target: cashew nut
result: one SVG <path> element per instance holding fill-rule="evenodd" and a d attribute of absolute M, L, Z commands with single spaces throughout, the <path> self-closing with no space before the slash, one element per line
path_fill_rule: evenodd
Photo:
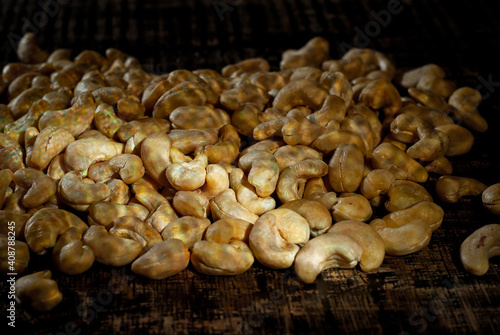
<path fill-rule="evenodd" d="M 428 173 L 423 166 L 413 159 L 408 156 L 405 152 L 393 144 L 386 142 L 377 146 L 373 152 L 372 157 L 372 163 L 374 168 L 379 169 L 385 169 L 391 171 L 397 179 L 406 179 L 420 183 L 422 183 L 426 181 L 428 177 Z"/>
<path fill-rule="evenodd" d="M 385 207 L 387 211 L 392 212 L 400 210 L 405 209 L 419 202 L 424 201 L 428 201 L 432 202 L 432 197 L 426 189 L 421 185 L 417 183 L 411 181 L 405 180 L 397 180 L 392 187 L 388 190 L 386 194 L 388 199 L 385 203 Z"/>
<path fill-rule="evenodd" d="M 305 185 L 308 179 L 316 177 L 322 177 L 328 173 L 328 165 L 321 160 L 315 159 L 308 159 L 289 166 L 280 173 L 277 187 L 276 188 L 277 195 L 281 202 L 283 203 L 302 198 Z"/>
<path fill-rule="evenodd" d="M 82 231 L 75 227 L 71 227 L 60 235 L 52 251 L 52 259 L 57 270 L 71 275 L 80 274 L 88 270 L 93 265 L 95 258 L 93 250 L 88 246 L 83 244 L 82 239 Z"/>
<path fill-rule="evenodd" d="M 183 216 L 173 221 L 167 225 L 161 234 L 163 240 L 174 238 L 178 239 L 184 242 L 188 249 L 191 250 L 196 242 L 202 240 L 203 237 L 206 230 L 211 223 L 209 219 L 205 218 L 199 218 L 187 216 Z"/>
<path fill-rule="evenodd" d="M 267 151 L 259 150 L 248 151 L 239 158 L 238 165 L 243 171 L 248 172 L 248 182 L 255 187 L 257 194 L 261 197 L 267 197 L 271 195 L 276 188 L 279 176 L 279 166 L 277 161 L 273 154 Z"/>
<path fill-rule="evenodd" d="M 242 204 L 247 210 L 257 215 L 260 215 L 266 212 L 275 208 L 276 204 L 274 198 L 270 197 L 259 197 L 256 192 L 254 187 L 248 182 L 248 180 L 244 174 L 243 170 L 236 168 L 230 172 L 230 178 L 231 188 L 235 191 L 238 202 Z"/>
<path fill-rule="evenodd" d="M 122 143 L 100 138 L 89 137 L 87 138 L 79 139 L 67 146 L 64 158 L 65 158 L 65 164 L 67 169 L 75 171 L 86 176 L 88 170 L 91 165 L 97 162 L 108 160 L 122 153 L 124 146 Z"/>
<path fill-rule="evenodd" d="M 309 225 L 310 229 L 310 233 L 313 238 L 324 233 L 331 227 L 332 223 L 332 218 L 328 209 L 325 208 L 320 202 L 312 200 L 302 199 L 298 199 L 286 203 L 279 207 L 292 210 L 299 214 L 306 219 Z"/>
<path fill-rule="evenodd" d="M 357 145 L 351 144 L 340 144 L 335 151 L 329 163 L 328 175 L 330 184 L 335 192 L 353 192 L 357 190 L 363 178 L 364 162 L 364 158 L 362 150 Z"/>
<path fill-rule="evenodd" d="M 436 192 L 440 200 L 446 203 L 455 203 L 459 201 L 463 196 L 476 196 L 480 195 L 487 187 L 486 185 L 475 179 L 471 178 L 455 176 L 442 176 L 436 181 L 435 188 Z"/>
<path fill-rule="evenodd" d="M 477 276 L 482 276 L 489 270 L 489 258 L 500 255 L 500 224 L 489 224 L 478 229 L 463 241 L 460 248 L 460 259 L 465 269 L 470 273 Z"/>
<path fill-rule="evenodd" d="M 443 209 L 435 203 L 428 201 L 421 201 L 411 206 L 400 210 L 394 211 L 386 215 L 382 218 L 388 227 L 397 228 L 405 225 L 414 220 L 422 220 L 428 223 L 432 231 L 436 230 L 442 223 L 444 215 Z"/>
<path fill-rule="evenodd" d="M 367 221 L 372 216 L 373 212 L 370 202 L 366 198 L 359 194 L 348 193 L 340 196 L 336 204 L 332 208 L 332 216 L 335 222 L 346 220 L 350 220 Z"/>
<path fill-rule="evenodd" d="M 484 190 L 482 194 L 482 198 L 483 206 L 487 209 L 494 214 L 499 215 L 500 215 L 500 183 L 498 183 L 490 186 Z"/>
<path fill-rule="evenodd" d="M 52 275 L 51 270 L 44 270 L 27 275 L 17 279 L 15 283 L 16 291 L 16 298 L 24 304 L 38 311 L 48 311 L 54 308 L 62 301 L 63 297 L 55 280 L 51 279 Z"/>
<path fill-rule="evenodd" d="M 119 176 L 126 184 L 131 184 L 143 177 L 145 170 L 143 163 L 140 157 L 132 154 L 120 154 L 106 161 L 94 164 L 89 167 L 88 173 L 88 177 L 97 182 L 105 181 Z"/>

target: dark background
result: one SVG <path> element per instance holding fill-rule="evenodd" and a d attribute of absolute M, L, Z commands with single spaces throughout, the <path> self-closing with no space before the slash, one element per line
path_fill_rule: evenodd
<path fill-rule="evenodd" d="M 490 128 L 486 134 L 477 134 L 473 152 L 454 159 L 455 174 L 475 178 L 489 185 L 499 182 L 500 165 L 498 152 L 500 128 L 497 121 L 500 110 L 500 41 L 500 2 L 483 0 L 471 1 L 400 1 L 403 11 L 393 15 L 385 26 L 367 39 L 359 36 L 375 18 L 373 14 L 387 9 L 388 1 L 265 0 L 207 1 L 140 1 L 2 0 L 0 10 L 0 65 L 17 60 L 12 42 L 26 31 L 35 32 L 41 46 L 50 51 L 56 48 L 72 48 L 75 55 L 85 48 L 103 52 L 109 47 L 117 47 L 137 57 L 150 72 L 163 73 L 179 68 L 213 68 L 219 70 L 225 65 L 250 57 L 266 57 L 276 70 L 283 50 L 301 46 L 316 35 L 329 39 L 331 58 L 340 58 L 344 52 L 342 45 L 369 47 L 386 53 L 401 70 L 432 63 L 442 66 L 458 85 L 475 87 L 485 96 L 479 110 L 489 122 Z M 434 234 L 429 246 L 417 254 L 401 257 L 387 257 L 378 272 L 367 274 L 357 270 L 329 270 L 319 276 L 316 283 L 309 285 L 298 283 L 291 271 L 270 271 L 256 264 L 250 271 L 238 277 L 222 278 L 201 276 L 191 268 L 167 280 L 152 281 L 134 276 L 129 267 L 115 269 L 95 264 L 90 271 L 75 277 L 53 272 L 65 297 L 61 304 L 49 313 L 36 313 L 18 307 L 17 333 L 91 333 L 100 334 L 123 333 L 181 334 L 202 333 L 214 334 L 357 333 L 470 333 L 487 334 L 497 332 L 500 327 L 500 262 L 492 258 L 489 273 L 479 278 L 468 274 L 462 269 L 458 256 L 459 244 L 477 228 L 489 223 L 499 223 L 499 219 L 482 208 L 480 199 L 474 198 L 443 207 L 446 212 L 444 223 Z M 45 269 L 51 261 L 46 257 L 33 257 L 29 271 Z M 3 276 L 0 286 L 3 316 L 7 289 L 6 280 Z"/>

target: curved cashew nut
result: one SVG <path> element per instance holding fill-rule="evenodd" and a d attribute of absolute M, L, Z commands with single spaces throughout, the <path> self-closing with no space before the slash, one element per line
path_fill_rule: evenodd
<path fill-rule="evenodd" d="M 152 116 L 160 119 L 169 117 L 176 108 L 183 106 L 201 106 L 205 104 L 207 99 L 204 91 L 201 86 L 194 82 L 189 81 L 187 82 L 182 82 L 168 90 L 162 95 L 158 99 L 155 104 L 153 109 Z"/>
<path fill-rule="evenodd" d="M 84 243 L 90 247 L 94 252 L 96 261 L 103 264 L 113 266 L 123 266 L 129 264 L 137 258 L 143 249 L 140 243 L 134 240 L 125 238 L 117 237 L 110 235 L 104 226 L 94 225 L 89 227 L 84 236 Z"/>
<path fill-rule="evenodd" d="M 213 130 L 207 129 L 175 129 L 170 131 L 168 135 L 172 140 L 172 147 L 176 148 L 182 152 L 182 153 L 187 154 L 194 152 L 196 148 L 215 144 L 218 140 L 218 132 Z"/>
<path fill-rule="evenodd" d="M 215 197 L 210 201 L 210 207 L 213 218 L 215 220 L 230 218 L 235 219 L 240 219 L 249 222 L 254 223 L 260 217 L 249 211 L 242 205 L 237 201 L 235 193 L 232 189 L 227 189 Z"/>
<path fill-rule="evenodd" d="M 26 114 L 18 118 L 13 122 L 4 126 L 3 132 L 8 135 L 11 139 L 16 140 L 18 144 L 22 144 L 24 141 L 24 133 L 27 128 L 35 126 L 42 116 L 50 109 L 50 105 L 44 100 L 40 99 L 35 100 L 30 102 L 30 107 Z"/>
<path fill-rule="evenodd" d="M 208 160 L 205 153 L 199 153 L 192 161 L 181 163 L 174 163 L 168 166 L 165 173 L 168 180 L 174 189 L 185 191 L 192 191 L 198 189 L 205 183 L 206 177 L 206 168 L 208 164 Z"/>
<path fill-rule="evenodd" d="M 132 154 L 120 154 L 104 162 L 92 164 L 89 168 L 88 173 L 88 177 L 97 182 L 105 181 L 119 176 L 126 184 L 131 184 L 143 177 L 145 170 L 143 163 L 140 157 Z"/>
<path fill-rule="evenodd" d="M 328 155 L 335 151 L 341 143 L 350 144 L 355 144 L 364 151 L 365 149 L 365 143 L 361 136 L 355 132 L 348 130 L 338 129 L 336 130 L 329 131 L 324 134 L 320 136 L 312 143 L 312 147 L 317 150 L 326 155 Z"/>
<path fill-rule="evenodd" d="M 279 166 L 277 161 L 273 154 L 267 151 L 259 150 L 248 151 L 244 156 L 240 156 L 238 163 L 239 168 L 246 172 L 248 171 L 248 182 L 255 187 L 257 194 L 261 197 L 268 197 L 275 191 L 279 176 Z"/>
<path fill-rule="evenodd" d="M 339 197 L 337 202 L 332 208 L 332 216 L 335 222 L 346 220 L 356 220 L 364 222 L 371 218 L 373 210 L 369 201 L 361 195 L 357 194 L 349 194 Z"/>
<path fill-rule="evenodd" d="M 243 273 L 249 269 L 254 262 L 254 258 L 252 252 L 245 242 L 233 240 L 226 244 L 218 243 L 210 241 L 199 241 L 194 245 L 191 256 L 191 261 L 196 270 L 201 273 L 209 275 L 238 275 Z"/>
<path fill-rule="evenodd" d="M 280 173 L 278 183 L 276 189 L 278 197 L 282 203 L 283 203 L 302 198 L 305 185 L 308 179 L 316 177 L 324 177 L 328 172 L 328 165 L 321 160 L 315 159 L 308 159 L 289 166 Z"/>
<path fill-rule="evenodd" d="M 320 109 L 311 114 L 306 117 L 313 122 L 320 126 L 325 127 L 332 121 L 341 122 L 346 114 L 347 108 L 343 99 L 335 95 L 328 95 L 325 100 L 323 104 Z"/>
<path fill-rule="evenodd" d="M 334 72 L 324 71 L 319 81 L 324 87 L 328 89 L 331 95 L 335 95 L 339 97 L 343 100 L 347 109 L 350 106 L 353 99 L 353 92 L 351 84 L 342 72 Z"/>
<path fill-rule="evenodd" d="M 363 254 L 363 249 L 353 238 L 347 235 L 338 233 L 327 233 L 319 236 L 309 241 L 296 255 L 294 268 L 297 275 L 300 280 L 305 283 L 313 283 L 321 272 L 330 268 L 353 268 L 357 265 Z"/>
<path fill-rule="evenodd" d="M 320 177 L 316 177 L 308 180 L 304 189 L 304 193 L 303 197 L 304 199 L 313 200 L 320 202 L 327 210 L 331 210 L 334 205 L 338 202 L 337 194 L 334 192 L 329 192 L 325 186 L 324 179 Z"/>
<path fill-rule="evenodd" d="M 159 280 L 170 277 L 184 270 L 189 265 L 190 253 L 186 245 L 181 240 L 172 238 L 155 245 L 144 254 L 138 258 L 132 263 L 131 268 L 133 272 L 150 279 Z"/>
<path fill-rule="evenodd" d="M 21 202 L 24 207 L 29 208 L 40 206 L 50 200 L 56 193 L 57 187 L 55 181 L 40 171 L 29 168 L 17 170 L 13 175 L 13 180 L 18 186 L 28 189 Z"/>
<path fill-rule="evenodd" d="M 463 127 L 455 124 L 448 124 L 446 125 L 442 125 L 435 128 L 438 132 L 444 133 L 449 139 L 448 146 L 444 155 L 450 157 L 461 155 L 469 152 L 472 148 L 475 140 L 474 135 L 470 131 Z"/>
<path fill-rule="evenodd" d="M 105 200 L 110 196 L 110 191 L 108 186 L 103 183 L 91 183 L 83 182 L 81 177 L 74 171 L 71 171 L 64 175 L 64 177 L 59 181 L 58 188 L 59 194 L 64 202 L 70 205 L 86 205 L 90 206 L 92 203 Z"/>
<path fill-rule="evenodd" d="M 167 120 L 148 117 L 149 118 L 145 118 L 129 122 L 124 125 L 116 132 L 116 136 L 118 137 L 121 142 L 126 142 L 136 134 L 140 132 L 144 133 L 146 136 L 155 133 L 167 133 L 170 129 L 170 122 Z"/>
<path fill-rule="evenodd" d="M 315 37 L 310 40 L 302 47 L 299 49 L 290 49 L 283 52 L 280 67 L 281 70 L 292 69 L 306 66 L 319 67 L 321 63 L 327 59 L 329 54 L 329 42 L 325 38 L 319 37 Z"/>
<path fill-rule="evenodd" d="M 187 216 L 183 216 L 173 221 L 165 227 L 161 234 L 163 240 L 174 238 L 178 239 L 184 242 L 188 249 L 191 250 L 197 241 L 201 241 L 204 235 L 206 230 L 211 224 L 210 220 L 206 218 L 199 218 Z"/>
<path fill-rule="evenodd" d="M 20 300 L 24 304 L 38 311 L 48 311 L 54 308 L 62 301 L 63 297 L 55 280 L 51 279 L 52 275 L 51 270 L 46 270 L 33 273 L 22 277 L 16 280 L 15 284 L 16 290 L 16 298 Z"/>
<path fill-rule="evenodd" d="M 111 179 L 105 182 L 108 187 L 110 191 L 110 195 L 108 199 L 109 202 L 121 204 L 127 204 L 130 200 L 130 191 L 128 185 L 120 179 Z"/>
<path fill-rule="evenodd" d="M 243 107 L 247 103 L 251 103 L 255 104 L 261 108 L 265 106 L 269 100 L 269 96 L 266 90 L 262 88 L 251 83 L 242 83 L 222 93 L 220 97 L 220 103 L 226 108 L 231 111 L 235 111 Z"/>
<path fill-rule="evenodd" d="M 64 210 L 53 208 L 43 208 L 38 211 L 26 222 L 24 234 L 27 243 L 32 251 L 43 256 L 47 250 L 46 249 L 51 248 L 55 245 L 58 237 L 60 235 L 73 226 L 83 232 L 89 227 L 76 215 Z"/>
<path fill-rule="evenodd" d="M 20 273 L 26 270 L 28 266 L 30 258 L 30 254 L 28 245 L 24 242 L 17 240 L 14 241 L 14 246 L 7 236 L 0 235 L 0 273 Z M 11 258 L 8 251 L 13 249 L 8 248 L 9 246 L 15 250 L 15 258 L 13 262 Z"/>
<path fill-rule="evenodd" d="M 280 171 L 284 170 L 287 167 L 294 164 L 307 159 L 322 159 L 323 157 L 321 153 L 314 149 L 310 147 L 302 145 L 286 145 L 280 147 L 274 152 L 274 156 L 277 160 Z"/>
<path fill-rule="evenodd" d="M 200 218 L 206 218 L 209 214 L 209 199 L 197 190 L 195 191 L 177 191 L 174 195 L 172 200 L 172 204 L 177 213 L 178 213 L 182 216 L 192 216 Z"/>
<path fill-rule="evenodd" d="M 85 130 L 92 122 L 97 104 L 91 94 L 81 94 L 73 106 L 67 109 L 56 111 L 46 111 L 41 117 L 38 122 L 39 129 L 42 130 L 48 126 L 52 126 L 68 130 L 73 136 L 77 136 Z"/>
<path fill-rule="evenodd" d="M 498 183 L 490 186 L 486 189 L 484 190 L 482 194 L 482 198 L 483 206 L 487 209 L 494 214 L 500 215 L 500 183 Z"/>
<path fill-rule="evenodd" d="M 125 146 L 121 143 L 99 138 L 89 137 L 88 138 L 78 139 L 77 141 L 73 142 L 67 146 L 64 158 L 67 169 L 75 171 L 83 175 L 86 175 L 89 168 L 94 163 L 110 159 L 122 153 Z"/>
<path fill-rule="evenodd" d="M 407 208 L 389 213 L 382 218 L 388 227 L 395 228 L 403 226 L 414 220 L 422 220 L 428 223 L 432 231 L 436 230 L 442 223 L 444 215 L 443 209 L 435 203 L 428 201 L 421 201 Z"/>
<path fill-rule="evenodd" d="M 217 130 L 223 126 L 230 123 L 230 116 L 224 110 L 207 106 L 182 106 L 177 108 L 170 114 L 169 119 L 175 129 L 212 129 Z"/>
<path fill-rule="evenodd" d="M 118 131 L 121 128 L 127 123 L 116 115 L 112 106 L 105 103 L 101 103 L 96 109 L 93 121 L 95 126 L 97 130 L 106 136 L 110 138 L 114 136 Z"/>
<path fill-rule="evenodd" d="M 409 222 L 402 226 L 396 227 L 389 227 L 383 219 L 375 219 L 369 223 L 384 240 L 386 254 L 394 256 L 402 256 L 417 252 L 427 246 L 430 241 L 432 230 L 429 224 L 425 220 L 416 219 Z"/>
<path fill-rule="evenodd" d="M 235 161 L 239 154 L 239 149 L 241 144 L 241 140 L 237 131 L 235 127 L 231 124 L 227 124 L 220 128 L 218 132 L 219 139 L 218 142 L 212 145 L 208 145 L 203 148 L 203 152 L 207 155 L 208 163 L 214 163 L 225 162 L 230 164 Z"/>
<path fill-rule="evenodd" d="M 282 110 L 283 112 L 287 112 L 297 106 L 305 105 L 314 110 L 319 109 L 329 94 L 327 89 L 322 85 L 310 79 L 301 79 L 290 82 L 281 89 L 273 100 L 273 107 Z"/>
<path fill-rule="evenodd" d="M 331 227 L 332 223 L 332 218 L 329 211 L 323 206 L 320 202 L 311 200 L 303 199 L 298 199 L 286 203 L 279 207 L 280 208 L 290 209 L 294 211 L 306 219 L 309 225 L 310 229 L 310 233 L 312 237 L 318 236 L 324 233 Z"/>
<path fill-rule="evenodd" d="M 143 252 L 146 252 L 155 245 L 163 241 L 161 235 L 152 227 L 148 225 L 142 220 L 135 216 L 123 216 L 114 220 L 112 228 L 108 231 L 111 236 L 126 238 L 134 240 L 140 243 L 143 249 Z"/>
<path fill-rule="evenodd" d="M 365 198 L 369 200 L 375 198 L 381 194 L 385 194 L 395 184 L 396 180 L 395 176 L 391 171 L 383 169 L 374 169 L 367 174 L 363 179 L 360 186 L 360 190 L 362 194 Z"/>
<path fill-rule="evenodd" d="M 455 108 L 454 116 L 467 127 L 475 131 L 484 132 L 488 129 L 487 121 L 480 115 L 477 109 L 478 106 L 482 100 L 482 97 L 480 92 L 469 87 L 463 87 L 454 91 L 449 100 L 449 104 Z"/>
<path fill-rule="evenodd" d="M 93 250 L 88 245 L 83 245 L 82 238 L 82 231 L 75 227 L 71 227 L 59 236 L 52 252 L 52 259 L 55 266 L 59 271 L 72 275 L 76 274 L 80 274 L 88 270 L 93 265 L 95 258 Z"/>
<path fill-rule="evenodd" d="M 363 178 L 364 164 L 364 156 L 362 150 L 357 145 L 351 144 L 340 144 L 335 151 L 328 165 L 328 175 L 330 184 L 335 192 L 353 192 L 357 190 Z"/>
<path fill-rule="evenodd" d="M 365 86 L 359 95 L 359 101 L 365 103 L 366 105 L 374 110 L 382 109 L 386 116 L 393 116 L 402 106 L 401 96 L 395 86 L 391 83 L 382 79 L 371 81 L 367 86 Z"/>
<path fill-rule="evenodd" d="M 270 211 L 262 215 L 254 224 L 249 237 L 250 246 L 256 258 L 265 266 L 275 269 L 282 269 L 290 267 L 293 263 L 296 255 L 302 245 L 306 244 L 309 240 L 310 234 L 310 230 L 308 222 L 299 214 L 289 209 L 282 208 Z"/>
<path fill-rule="evenodd" d="M 482 183 L 475 179 L 471 178 L 455 176 L 441 176 L 436 182 L 435 189 L 437 194 L 441 201 L 445 203 L 455 203 L 459 201 L 463 196 L 478 196 L 488 187 Z"/>
<path fill-rule="evenodd" d="M 256 192 L 255 189 L 248 181 L 242 169 L 236 168 L 231 171 L 230 176 L 230 180 L 231 188 L 235 191 L 238 202 L 242 204 L 247 210 L 257 215 L 260 215 L 266 212 L 275 208 L 276 204 L 274 198 L 270 197 L 259 197 Z"/>
<path fill-rule="evenodd" d="M 328 234 L 333 233 L 338 233 L 347 235 L 354 239 L 363 250 L 359 263 L 361 269 L 366 272 L 374 271 L 382 264 L 385 254 L 385 245 L 383 240 L 374 228 L 367 224 L 356 220 L 345 220 L 335 224 L 328 230 Z"/>
<path fill-rule="evenodd" d="M 48 166 L 52 159 L 64 151 L 69 144 L 75 141 L 74 137 L 68 130 L 61 128 L 57 128 L 52 126 L 48 126 L 39 133 L 34 143 L 30 160 L 33 165 L 41 170 Z"/>
<path fill-rule="evenodd" d="M 229 187 L 229 176 L 228 172 L 222 165 L 216 164 L 209 164 L 206 169 L 206 179 L 205 183 L 202 187 L 197 190 L 200 194 L 204 196 L 209 200 L 216 196 L 222 192 Z"/>
<path fill-rule="evenodd" d="M 169 186 L 169 184 L 165 174 L 167 167 L 171 164 L 170 157 L 170 150 L 172 146 L 172 140 L 166 133 L 156 133 L 150 135 L 144 139 L 141 145 L 141 150 L 140 154 L 146 171 L 154 180 L 164 186 Z"/>
<path fill-rule="evenodd" d="M 269 138 L 273 136 L 278 136 L 283 137 L 286 143 L 292 145 L 296 145 L 300 143 L 300 125 L 298 121 L 292 118 L 288 117 L 279 117 L 262 123 L 256 126 L 253 130 L 253 138 L 258 141 L 264 140 Z"/>
<path fill-rule="evenodd" d="M 426 181 L 428 177 L 428 173 L 423 166 L 409 156 L 402 150 L 393 144 L 386 142 L 377 146 L 373 152 L 372 157 L 372 163 L 374 168 L 379 169 L 385 169 L 390 171 L 395 175 L 396 179 L 406 179 L 420 183 L 422 183 Z"/>
<path fill-rule="evenodd" d="M 218 243 L 228 244 L 232 240 L 242 241 L 243 242 L 248 243 L 249 239 L 249 235 L 253 227 L 253 224 L 247 221 L 238 219 L 229 218 L 225 218 L 216 221 L 210 225 L 207 229 L 205 233 L 205 240 Z"/>
<path fill-rule="evenodd" d="M 387 211 L 392 212 L 405 209 L 413 205 L 422 201 L 427 201 L 432 202 L 432 197 L 425 187 L 417 183 L 411 181 L 405 180 L 397 180 L 392 187 L 388 190 L 386 194 L 388 199 L 385 203 L 385 207 Z"/>
<path fill-rule="evenodd" d="M 482 276 L 489 270 L 489 258 L 500 255 L 500 224 L 489 224 L 478 229 L 463 241 L 460 248 L 460 258 L 463 265 L 466 270 L 476 276 Z"/>
<path fill-rule="evenodd" d="M 100 201 L 92 203 L 88 209 L 89 213 L 88 219 L 90 224 L 94 224 L 101 225 L 107 228 L 111 228 L 113 222 L 118 218 L 124 216 L 135 216 L 142 220 L 146 220 L 149 214 L 148 209 L 141 205 L 132 203 L 128 205 Z"/>

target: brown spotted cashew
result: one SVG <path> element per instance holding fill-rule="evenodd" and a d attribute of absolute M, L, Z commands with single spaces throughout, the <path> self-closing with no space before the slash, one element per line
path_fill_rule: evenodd
<path fill-rule="evenodd" d="M 467 271 L 473 275 L 480 276 L 485 275 L 489 268 L 489 258 L 500 255 L 500 224 L 489 224 L 478 229 L 463 241 L 460 248 L 460 257 L 462 264 Z"/>

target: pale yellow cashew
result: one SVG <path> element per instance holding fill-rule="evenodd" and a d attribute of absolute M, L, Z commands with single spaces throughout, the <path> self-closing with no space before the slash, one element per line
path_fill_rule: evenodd
<path fill-rule="evenodd" d="M 175 192 L 172 200 L 172 204 L 177 213 L 178 213 L 182 216 L 192 216 L 200 218 L 207 217 L 210 212 L 209 203 L 209 199 L 205 196 L 198 190 L 193 191 L 179 191 Z"/>
<path fill-rule="evenodd" d="M 306 219 L 309 225 L 310 229 L 310 233 L 312 237 L 318 236 L 324 233 L 331 227 L 332 223 L 332 218 L 328 209 L 325 208 L 320 202 L 312 200 L 302 199 L 298 199 L 286 203 L 280 206 L 279 208 L 291 209 Z"/>
<path fill-rule="evenodd" d="M 135 216 L 122 216 L 113 221 L 113 225 L 109 231 L 109 234 L 116 237 L 121 237 L 131 239 L 136 241 L 140 243 L 143 249 L 142 252 L 146 252 L 150 249 L 155 245 L 163 241 L 161 235 L 152 227 L 148 225 L 142 220 Z"/>
<path fill-rule="evenodd" d="M 236 168 L 231 171 L 230 178 L 231 188 L 235 191 L 238 202 L 242 204 L 247 210 L 257 215 L 260 215 L 266 212 L 275 208 L 276 204 L 274 198 L 270 197 L 259 197 L 256 192 L 254 187 L 248 182 L 248 180 L 244 174 L 243 170 Z"/>
<path fill-rule="evenodd" d="M 255 257 L 265 266 L 275 269 L 284 269 L 289 267 L 293 264 L 295 257 L 301 246 L 309 242 L 310 230 L 307 220 L 297 213 L 292 210 L 283 208 L 270 211 L 262 215 L 255 223 L 250 233 L 249 239 L 250 245 Z"/>
<path fill-rule="evenodd" d="M 227 189 L 215 197 L 210 201 L 210 207 L 212 215 L 214 220 L 224 219 L 226 218 L 239 219 L 244 220 L 248 222 L 254 223 L 260 217 L 249 211 L 242 205 L 237 201 L 235 192 L 231 189 Z"/>
<path fill-rule="evenodd" d="M 170 150 L 172 146 L 172 140 L 167 134 L 161 133 L 156 133 L 150 135 L 144 139 L 141 145 L 141 150 L 140 155 L 147 173 L 157 182 L 164 186 L 170 186 L 165 173 L 167 168 L 171 163 L 170 156 Z"/>
<path fill-rule="evenodd" d="M 169 225 L 168 224 L 162 232 L 161 235 L 164 240 L 175 238 L 180 240 L 184 242 L 188 249 L 191 250 L 196 242 L 202 240 L 205 232 L 211 223 L 209 219 L 205 218 L 200 218 L 185 216 L 172 221 Z"/>
<path fill-rule="evenodd" d="M 411 221 L 419 219 L 420 220 L 426 221 L 429 225 L 432 231 L 436 230 L 441 225 L 444 216 L 444 212 L 442 208 L 436 204 L 432 202 L 428 201 L 421 201 L 407 208 L 400 210 L 392 212 L 384 216 L 383 219 L 389 228 L 390 227 L 395 228 L 403 226 Z"/>
<path fill-rule="evenodd" d="M 233 240 L 226 244 L 209 241 L 199 241 L 194 245 L 191 256 L 191 262 L 198 272 L 209 275 L 238 275 L 243 273 L 251 267 L 254 261 L 254 258 L 251 250 L 243 241 Z"/>
<path fill-rule="evenodd" d="M 90 224 L 101 225 L 109 229 L 117 218 L 124 216 L 135 216 L 142 220 L 147 220 L 145 219 L 149 216 L 149 212 L 147 208 L 139 204 L 130 203 L 129 205 L 107 202 L 100 201 L 92 203 L 88 209 L 89 213 L 88 220 Z"/>
<path fill-rule="evenodd" d="M 301 281 L 305 283 L 313 283 L 319 274 L 325 270 L 331 268 L 354 268 L 360 260 L 363 254 L 363 249 L 354 239 L 347 235 L 338 233 L 327 233 L 319 236 L 311 240 L 297 253 L 294 266 L 296 274 Z"/>
<path fill-rule="evenodd" d="M 460 259 L 465 269 L 473 275 L 480 276 L 485 275 L 489 268 L 489 258 L 500 255 L 500 224 L 489 224 L 478 229 L 463 241 L 460 248 Z"/>
<path fill-rule="evenodd" d="M 30 161 L 33 166 L 41 170 L 48 166 L 52 159 L 65 150 L 67 146 L 75 140 L 72 134 L 68 130 L 61 128 L 57 128 L 52 126 L 48 126 L 40 132 L 36 138 L 33 147 Z"/>
<path fill-rule="evenodd" d="M 247 177 L 250 184 L 254 186 L 257 194 L 261 197 L 268 197 L 275 191 L 279 176 L 279 166 L 277 161 L 271 152 L 262 150 L 253 150 L 251 151 L 247 151 L 244 155 L 240 156 L 238 163 L 239 168 L 248 173 Z"/>
<path fill-rule="evenodd" d="M 144 254 L 135 260 L 132 264 L 131 269 L 135 273 L 150 279 L 159 280 L 167 278 L 179 273 L 189 266 L 190 253 L 186 245 L 179 239 L 170 238 L 155 245 Z"/>
<path fill-rule="evenodd" d="M 339 197 L 337 202 L 332 208 L 332 216 L 335 222 L 346 220 L 352 220 L 365 221 L 369 220 L 373 213 L 371 205 L 369 201 L 361 195 L 353 193 L 348 193 Z"/>
<path fill-rule="evenodd" d="M 206 168 L 208 164 L 208 160 L 206 154 L 200 152 L 193 161 L 182 163 L 174 163 L 168 166 L 165 173 L 168 180 L 174 189 L 185 191 L 192 191 L 198 189 L 205 183 L 206 177 Z"/>
<path fill-rule="evenodd" d="M 137 258 L 143 249 L 140 243 L 134 240 L 125 238 L 117 237 L 110 235 L 104 226 L 97 225 L 93 225 L 85 232 L 84 239 L 85 244 L 89 246 L 94 252 L 96 261 L 103 264 L 113 266 L 123 266 L 129 264 Z"/>
<path fill-rule="evenodd" d="M 112 141 L 110 140 L 90 137 L 86 138 L 80 139 L 68 145 L 64 156 L 66 168 L 70 170 L 74 170 L 83 175 L 86 175 L 89 167 L 94 163 L 110 159 L 122 153 L 124 148 L 122 143 Z"/>
<path fill-rule="evenodd" d="M 145 170 L 143 163 L 140 157 L 132 154 L 120 154 L 106 161 L 94 164 L 89 167 L 88 173 L 88 177 L 96 182 L 100 182 L 108 180 L 112 178 L 120 177 L 126 184 L 131 184 L 143 177 Z"/>

